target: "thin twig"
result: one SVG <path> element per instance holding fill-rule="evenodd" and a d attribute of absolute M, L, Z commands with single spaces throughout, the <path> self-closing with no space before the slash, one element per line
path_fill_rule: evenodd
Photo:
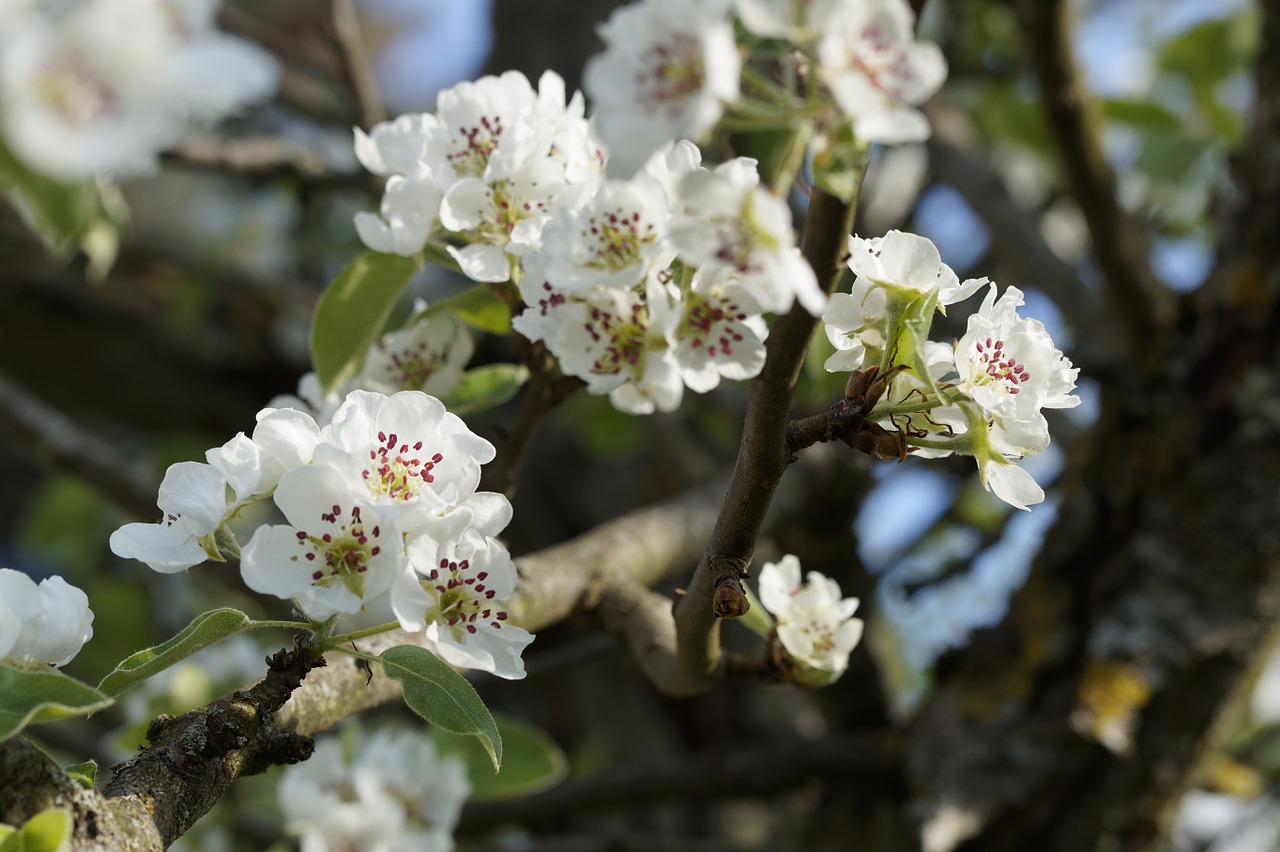
<path fill-rule="evenodd" d="M 385 119 L 385 113 L 380 93 L 373 71 L 370 55 L 364 38 L 354 0 L 332 0 L 333 21 L 336 38 L 342 50 L 346 72 L 358 105 L 362 123 L 367 130 Z"/>
<path fill-rule="evenodd" d="M 675 609 L 679 646 L 681 679 L 668 685 L 684 694 L 704 690 L 717 680 L 720 657 L 717 617 L 741 615 L 748 606 L 741 585 L 774 492 L 788 464 L 785 435 L 792 392 L 818 321 L 799 305 L 778 320 L 770 331 L 765 365 L 753 385 L 736 466 L 707 550 L 690 583 L 687 595 L 678 602 Z M 811 193 L 802 253 L 828 292 L 835 287 L 856 207 L 815 188 Z"/>
<path fill-rule="evenodd" d="M 365 188 L 369 185 L 364 173 L 335 171 L 320 152 L 287 139 L 267 136 L 235 139 L 206 136 L 189 138 L 163 155 L 166 161 L 174 164 L 221 171 L 257 178 L 292 177 L 312 185 L 319 184 Z"/>
<path fill-rule="evenodd" d="M 1016 5 L 1031 64 L 1039 81 L 1047 119 L 1065 169 L 1070 190 L 1080 208 L 1090 232 L 1094 254 L 1106 278 L 1108 291 L 1130 332 L 1130 341 L 1140 346 L 1157 329 L 1172 321 L 1173 295 L 1160 285 L 1150 266 L 1145 236 L 1138 225 L 1120 207 L 1116 194 L 1116 180 L 1102 150 L 1096 117 L 1087 97 L 1086 87 L 1073 56 L 1065 0 L 1020 0 Z"/>
<path fill-rule="evenodd" d="M 21 456 L 47 465 L 56 470 L 72 474 L 94 486 L 109 498 L 139 517 L 157 517 L 156 482 L 148 466 L 125 458 L 112 445 L 86 430 L 62 413 L 11 381 L 0 375 L 0 437 L 18 450 Z"/>

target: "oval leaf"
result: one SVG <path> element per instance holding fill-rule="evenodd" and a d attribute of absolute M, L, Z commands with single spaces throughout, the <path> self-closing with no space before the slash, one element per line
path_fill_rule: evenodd
<path fill-rule="evenodd" d="M 482 366 L 465 372 L 461 376 L 458 386 L 442 400 L 448 410 L 460 416 L 488 410 L 504 403 L 513 397 L 529 376 L 528 369 L 522 365 L 503 363 Z"/>
<path fill-rule="evenodd" d="M 328 392 L 355 374 L 362 366 L 367 350 L 378 338 L 390 312 L 417 267 L 415 259 L 390 254 L 365 253 L 342 270 L 328 286 L 318 302 L 311 332 L 310 346 L 313 365 L 324 390 Z"/>
<path fill-rule="evenodd" d="M 478 284 L 459 294 L 432 304 L 426 311 L 427 315 L 439 313 L 450 313 L 469 325 L 480 330 L 496 334 L 505 335 L 511 332 L 510 308 L 496 296 L 488 284 Z"/>
<path fill-rule="evenodd" d="M 0 665 L 0 741 L 7 739 L 22 730 L 28 724 L 90 714 L 113 703 L 111 698 L 94 688 L 51 668 L 34 670 L 22 670 Z"/>
<path fill-rule="evenodd" d="M 23 852 L 70 852 L 73 823 L 71 815 L 67 810 L 54 808 L 37 814 L 27 821 L 20 832 Z"/>
<path fill-rule="evenodd" d="M 503 753 L 502 738 L 492 716 L 471 685 L 459 674 L 424 648 L 403 644 L 384 651 L 380 656 L 386 675 L 402 682 L 405 701 L 409 707 L 429 722 L 448 732 L 477 737 L 484 748 L 496 773 L 501 768 Z"/>
<path fill-rule="evenodd" d="M 64 768 L 64 771 L 83 786 L 92 789 L 95 785 L 96 774 L 98 766 L 95 760 L 91 759 L 85 762 L 71 765 Z"/>
<path fill-rule="evenodd" d="M 229 608 L 221 608 L 200 615 L 178 634 L 164 643 L 137 652 L 120 663 L 98 686 L 106 695 L 116 696 L 193 654 L 252 625 L 252 620 L 242 612 Z"/>
<path fill-rule="evenodd" d="M 541 729 L 519 718 L 496 714 L 495 720 L 503 741 L 503 763 L 500 773 L 491 773 L 489 760 L 476 739 L 435 729 L 431 734 L 443 753 L 457 755 L 466 763 L 472 790 L 469 800 L 497 800 L 529 795 L 548 789 L 563 780 L 568 770 L 567 758 L 557 744 Z"/>

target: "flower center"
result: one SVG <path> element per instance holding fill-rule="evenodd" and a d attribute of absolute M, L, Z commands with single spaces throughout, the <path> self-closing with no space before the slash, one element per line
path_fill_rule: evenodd
<path fill-rule="evenodd" d="M 540 316 L 546 316 L 549 311 L 565 303 L 567 298 L 562 294 L 555 292 L 552 286 L 549 282 L 542 283 L 542 289 L 548 294 L 546 298 L 539 299 L 537 304 L 540 310 Z"/>
<path fill-rule="evenodd" d="M 430 571 L 422 585 L 425 590 L 434 590 L 437 596 L 436 617 L 451 629 L 456 638 L 460 639 L 463 632 L 475 634 L 479 626 L 488 626 L 499 630 L 509 614 L 490 603 L 495 596 L 495 591 L 485 586 L 485 581 L 488 577 L 488 571 L 473 572 L 469 560 L 464 559 L 459 561 L 442 558 L 438 566 Z"/>
<path fill-rule="evenodd" d="M 873 85 L 898 100 L 904 99 L 908 85 L 914 78 L 914 73 L 909 64 L 905 50 L 885 33 L 879 24 L 871 24 L 863 30 L 852 61 L 853 67 L 865 74 Z"/>
<path fill-rule="evenodd" d="M 975 345 L 982 372 L 977 377 L 982 384 L 996 384 L 1004 387 L 1010 395 L 1017 395 L 1020 391 L 1019 385 L 1030 380 L 1031 375 L 1022 364 L 1004 350 L 1004 340 L 988 338 Z"/>
<path fill-rule="evenodd" d="M 621 270 L 640 262 L 643 248 L 658 239 L 653 223 L 643 221 L 639 211 L 628 212 L 619 207 L 611 211 L 604 211 L 590 217 L 585 228 L 581 232 L 582 242 L 589 247 L 590 255 L 584 266 L 613 272 Z"/>
<path fill-rule="evenodd" d="M 640 92 L 639 100 L 652 111 L 656 112 L 665 110 L 674 117 L 683 108 L 683 103 L 703 89 L 705 75 L 700 54 L 700 44 L 696 36 L 687 33 L 675 34 L 669 43 L 654 45 L 641 58 L 642 70 L 636 74 L 635 83 Z"/>
<path fill-rule="evenodd" d="M 426 458 L 422 440 L 410 445 L 406 442 L 400 442 L 397 433 L 386 434 L 380 431 L 378 435 L 379 445 L 369 452 L 370 463 L 362 472 L 362 476 L 371 494 L 376 498 L 384 497 L 396 502 L 404 502 L 415 498 L 424 485 L 434 482 L 433 469 L 444 460 L 440 452 Z"/>
<path fill-rule="evenodd" d="M 498 146 L 504 127 L 500 116 L 482 116 L 477 125 L 457 128 L 454 139 L 453 150 L 448 153 L 447 158 L 450 164 L 459 175 L 478 177 L 482 176 L 492 153 Z"/>
<path fill-rule="evenodd" d="M 646 342 L 646 324 L 643 306 L 638 304 L 632 307 L 630 320 L 624 319 L 596 307 L 592 306 L 588 322 L 583 325 L 594 342 L 604 344 L 603 352 L 592 365 L 592 372 L 604 375 L 616 374 L 625 368 L 638 368 L 643 360 Z"/>
<path fill-rule="evenodd" d="M 335 503 L 329 512 L 320 513 L 320 520 L 331 527 L 331 531 L 315 534 L 300 529 L 295 532 L 299 546 L 306 550 L 304 558 L 320 566 L 311 574 L 314 586 L 328 587 L 341 582 L 353 595 L 363 598 L 367 570 L 372 559 L 380 554 L 381 548 L 376 542 L 381 537 L 378 525 L 366 530 L 359 507 L 351 507 L 349 519 L 343 519 L 344 509 Z"/>
<path fill-rule="evenodd" d="M 405 389 L 419 389 L 440 369 L 444 362 L 444 353 L 429 351 L 426 341 L 421 341 L 412 346 L 390 354 L 386 371 L 389 375 L 392 384 Z"/>
<path fill-rule="evenodd" d="M 39 97 L 56 113 L 70 124 L 84 126 L 110 115 L 115 106 L 114 93 L 88 70 L 70 61 L 60 61 L 46 66 L 36 78 L 34 88 Z"/>
<path fill-rule="evenodd" d="M 682 324 L 678 332 L 680 339 L 687 341 L 692 349 L 704 349 L 711 358 L 719 355 L 732 356 L 734 345 L 744 339 L 743 335 L 732 327 L 733 323 L 744 321 L 747 315 L 733 302 L 722 300 L 715 302 L 696 293 L 689 295 Z"/>

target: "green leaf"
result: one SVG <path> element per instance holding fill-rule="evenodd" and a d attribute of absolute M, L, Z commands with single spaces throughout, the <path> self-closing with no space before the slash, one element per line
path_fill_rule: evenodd
<path fill-rule="evenodd" d="M 361 368 L 367 350 L 379 337 L 389 314 L 417 267 L 415 259 L 390 254 L 364 253 L 342 270 L 328 286 L 317 304 L 310 340 L 312 361 L 323 389 L 328 392 L 353 376 Z"/>
<path fill-rule="evenodd" d="M 431 734 L 443 753 L 456 755 L 466 763 L 472 790 L 469 800 L 495 800 L 531 795 L 556 785 L 568 774 L 568 760 L 557 744 L 541 729 L 519 718 L 498 714 L 494 717 L 503 742 L 503 763 L 500 773 L 493 774 L 488 756 L 475 738 L 434 729 Z"/>
<path fill-rule="evenodd" d="M 71 815 L 68 810 L 53 808 L 37 814 L 27 821 L 20 833 L 23 852 L 69 852 L 71 845 L 71 836 L 74 825 Z"/>
<path fill-rule="evenodd" d="M 28 670 L 0 666 L 0 741 L 7 739 L 22 730 L 28 724 L 90 714 L 113 703 L 111 698 L 94 688 L 51 668 Z"/>
<path fill-rule="evenodd" d="M 251 626 L 253 621 L 242 612 L 229 608 L 221 608 L 199 615 L 178 634 L 166 642 L 135 653 L 117 665 L 114 671 L 107 675 L 99 685 L 99 689 L 111 696 L 119 695 L 163 670 L 201 650 Z"/>
<path fill-rule="evenodd" d="M 52 253 L 61 254 L 71 249 L 84 231 L 97 209 L 96 191 L 92 183 L 86 181 L 72 184 L 64 184 L 30 170 L 0 142 L 0 192 L 10 200 L 31 229 L 38 234 Z"/>
<path fill-rule="evenodd" d="M 427 316 L 439 313 L 449 313 L 476 329 L 500 335 L 511 334 L 511 319 L 509 306 L 499 298 L 487 284 L 478 284 L 459 294 L 431 304 L 425 312 Z"/>
<path fill-rule="evenodd" d="M 456 734 L 474 736 L 480 740 L 496 773 L 502 765 L 503 749 L 502 738 L 492 716 L 471 685 L 459 674 L 424 648 L 403 644 L 384 651 L 380 657 L 386 675 L 402 682 L 405 701 L 409 707 L 425 719 L 443 730 Z"/>
<path fill-rule="evenodd" d="M 825 146 L 818 149 L 816 145 L 813 160 L 814 185 L 847 203 L 858 195 L 860 190 L 869 145 L 855 138 L 851 123 L 845 122 L 826 141 Z"/>
<path fill-rule="evenodd" d="M 1183 120 L 1172 111 L 1152 101 L 1146 100 L 1113 98 L 1102 100 L 1103 115 L 1109 120 L 1148 129 L 1162 131 L 1176 131 L 1182 128 Z"/>
<path fill-rule="evenodd" d="M 503 363 L 481 366 L 464 372 L 457 387 L 442 400 L 448 410 L 458 415 L 471 414 L 497 407 L 512 398 L 529 376 L 528 369 L 522 365 Z"/>
<path fill-rule="evenodd" d="M 93 788 L 95 784 L 96 776 L 98 765 L 95 760 L 90 760 L 65 767 L 64 771 L 86 788 Z"/>

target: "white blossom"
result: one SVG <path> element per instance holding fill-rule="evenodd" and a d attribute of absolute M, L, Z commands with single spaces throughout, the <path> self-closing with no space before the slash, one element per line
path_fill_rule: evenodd
<path fill-rule="evenodd" d="M 414 176 L 392 175 L 387 183 L 378 213 L 360 212 L 355 215 L 354 224 L 361 241 L 373 251 L 411 257 L 423 249 L 428 239 L 439 223 L 439 215 L 443 194 L 429 176 Z"/>
<path fill-rule="evenodd" d="M 843 0 L 736 0 L 738 13 L 744 27 L 754 35 L 770 38 L 782 38 L 797 44 L 803 44 L 832 29 L 838 25 L 840 17 L 847 15 L 851 4 Z"/>
<path fill-rule="evenodd" d="M 295 601 L 310 618 L 322 620 L 336 613 L 357 613 L 366 601 L 385 593 L 404 567 L 403 538 L 394 513 L 376 506 L 368 494 L 357 491 L 356 484 L 333 467 L 316 463 L 291 470 L 281 479 L 273 497 L 289 524 L 259 527 L 241 552 L 241 576 L 252 590 Z"/>
<path fill-rule="evenodd" d="M 684 384 L 696 393 L 705 393 L 718 385 L 722 377 L 732 380 L 743 380 L 755 377 L 763 367 L 768 329 L 761 315 L 762 310 L 748 290 L 737 281 L 699 269 L 693 274 L 688 291 L 678 297 L 670 288 L 663 291 L 665 297 L 653 299 L 649 307 L 657 326 L 666 328 L 666 335 L 674 350 L 674 357 Z"/>
<path fill-rule="evenodd" d="M 213 534 L 227 515 L 227 480 L 213 465 L 194 462 L 179 462 L 169 467 L 159 489 L 157 504 L 162 513 L 162 520 L 157 524 L 129 523 L 113 532 L 109 540 L 110 550 L 119 557 L 138 559 L 160 573 L 174 573 L 183 571 L 210 558 L 219 558 L 213 543 Z"/>
<path fill-rule="evenodd" d="M 664 144 L 676 139 L 701 137 L 711 130 L 723 114 L 725 105 L 738 100 L 741 59 L 736 48 L 727 0 L 645 0 L 617 9 L 598 30 L 607 50 L 589 61 L 584 71 L 584 86 L 593 103 L 595 127 L 610 150 L 607 170 L 618 177 L 629 177 Z"/>
<path fill-rule="evenodd" d="M 0 659 L 10 659 L 22 664 L 43 664 L 62 666 L 69 662 L 93 635 L 92 623 L 94 618 L 85 593 L 58 576 L 49 577 L 38 584 L 25 573 L 7 568 L 0 568 Z"/>
<path fill-rule="evenodd" d="M 212 29 L 215 4 L 206 0 L 86 0 L 63 8 L 48 7 L 20 19 L 16 32 L 5 32 L 0 57 L 0 128 L 10 148 L 34 169 L 59 179 L 73 180 L 97 173 L 140 170 L 151 166 L 158 151 L 178 141 L 194 123 L 214 121 L 274 90 L 278 74 L 274 61 L 260 49 Z"/>
<path fill-rule="evenodd" d="M 309 760 L 284 769 L 277 794 L 289 833 L 300 837 L 302 852 L 450 852 L 454 847 L 452 833 L 470 789 L 464 763 L 457 757 L 441 755 L 428 735 L 409 731 L 381 731 L 348 744 L 337 738 L 321 739 Z"/>
<path fill-rule="evenodd" d="M 766 563 L 759 574 L 759 592 L 761 604 L 777 619 L 776 635 L 794 668 L 791 676 L 799 683 L 809 686 L 820 686 L 835 682 L 847 667 L 849 654 L 862 637 L 863 621 L 852 616 L 860 602 L 855 598 L 841 598 L 839 584 L 816 571 L 810 571 L 802 584 L 798 557 L 786 555 L 778 563 Z"/>
<path fill-rule="evenodd" d="M 914 106 L 926 100 L 940 87 L 946 76 L 946 63 L 937 44 L 914 40 L 914 15 L 905 0 L 860 0 L 857 4 L 849 3 L 833 28 L 826 32 L 819 44 L 819 74 L 825 80 L 841 110 L 852 118 L 854 133 L 863 140 L 890 144 L 925 140 L 930 132 L 928 121 Z"/>
<path fill-rule="evenodd" d="M 486 671 L 507 679 L 523 679 L 525 672 L 521 653 L 534 637 L 523 629 L 507 622 L 508 615 L 501 602 L 515 590 L 516 570 L 507 550 L 494 537 L 485 535 L 475 528 L 469 510 L 455 510 L 409 541 L 406 549 L 411 568 L 402 574 L 391 591 L 392 608 L 404 630 L 424 633 L 424 644 L 449 665 Z"/>
<path fill-rule="evenodd" d="M 385 335 L 369 349 L 361 372 L 355 381 L 361 388 L 389 394 L 405 390 L 418 390 L 435 397 L 442 397 L 455 389 L 474 351 L 474 343 L 470 334 L 461 323 L 448 314 L 425 316 L 426 304 L 420 303 L 404 327 Z"/>
<path fill-rule="evenodd" d="M 1008 455 L 1026 455 L 1043 450 L 1049 443 L 1048 427 L 1041 411 L 1045 408 L 1069 408 L 1079 404 L 1080 399 L 1072 394 L 1078 371 L 1053 343 L 1040 321 L 1018 317 L 1017 307 L 1024 303 L 1021 291 L 1011 286 L 997 301 L 997 287 L 992 284 L 978 312 L 970 316 L 966 333 L 955 345 L 956 364 L 959 375 L 958 388 L 981 407 L 994 424 L 993 439 L 998 449 Z"/>
<path fill-rule="evenodd" d="M 788 311 L 796 299 L 812 314 L 821 313 L 827 299 L 808 263 L 801 257 L 794 234 L 790 209 L 782 199 L 759 187 L 755 160 L 740 158 L 711 171 L 700 169 L 684 176 L 679 189 L 685 213 L 673 227 L 671 239 L 683 260 L 715 276 L 720 271 L 733 274 L 762 310 L 777 313 Z"/>

